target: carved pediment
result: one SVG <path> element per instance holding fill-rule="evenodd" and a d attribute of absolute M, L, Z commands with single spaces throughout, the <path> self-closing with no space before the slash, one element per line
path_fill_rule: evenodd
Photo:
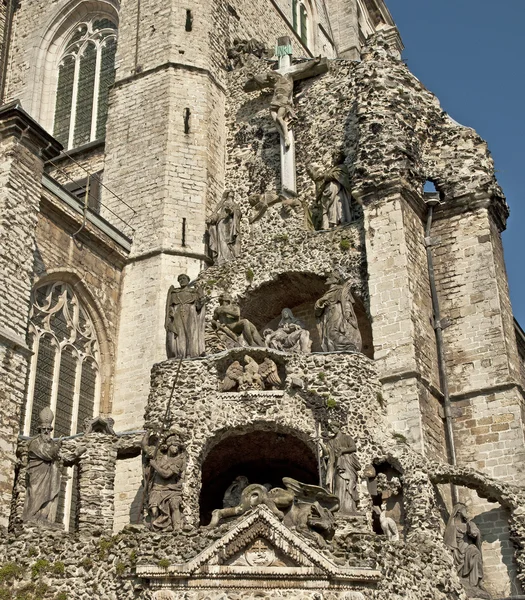
<path fill-rule="evenodd" d="M 152 588 L 165 587 L 209 587 L 236 588 L 242 582 L 242 587 L 255 587 L 263 581 L 268 582 L 274 580 L 288 587 L 303 587 L 311 585 L 325 589 L 356 584 L 369 584 L 379 580 L 380 572 L 370 568 L 343 567 L 336 564 L 281 523 L 266 506 L 260 505 L 246 517 L 235 524 L 229 532 L 187 563 L 164 568 L 154 565 L 137 565 L 137 575 L 149 579 Z"/>

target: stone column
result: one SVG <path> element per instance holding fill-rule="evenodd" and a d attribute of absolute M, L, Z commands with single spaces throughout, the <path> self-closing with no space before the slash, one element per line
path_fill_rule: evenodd
<path fill-rule="evenodd" d="M 432 325 L 432 306 L 424 240 L 424 205 L 422 199 L 400 186 L 393 185 L 388 189 L 368 191 L 361 196 L 364 205 L 366 245 L 372 325 L 375 358 L 388 407 L 389 419 L 395 431 L 405 436 L 412 446 L 423 452 L 446 457 L 442 421 L 439 415 L 439 383 L 434 331 Z"/>
<path fill-rule="evenodd" d="M 19 102 L 15 101 L 0 108 L 0 246 L 2 250 L 0 255 L 0 408 L 2 415 L 0 427 L 0 525 L 7 526 L 9 516 L 14 474 L 15 456 L 21 409 L 25 399 L 28 359 L 31 353 L 26 343 L 27 326 L 33 277 L 33 257 L 35 249 L 35 233 L 39 210 L 44 161 L 58 155 L 63 147 L 21 109 Z"/>
<path fill-rule="evenodd" d="M 93 535 L 94 530 L 106 534 L 111 534 L 113 530 L 114 510 L 114 487 L 117 457 L 116 440 L 115 436 L 98 433 L 90 433 L 80 439 L 80 443 L 86 447 L 86 451 L 80 458 L 78 466 L 78 484 L 79 488 L 78 509 L 78 524 L 79 532 L 84 532 Z"/>

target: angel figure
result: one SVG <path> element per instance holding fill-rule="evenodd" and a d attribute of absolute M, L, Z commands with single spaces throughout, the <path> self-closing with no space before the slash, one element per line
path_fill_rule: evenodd
<path fill-rule="evenodd" d="M 278 368 L 275 362 L 269 358 L 265 358 L 263 362 L 258 366 L 258 370 L 263 382 L 264 387 L 267 387 L 271 389 L 279 386 L 283 383 L 278 374 Z"/>

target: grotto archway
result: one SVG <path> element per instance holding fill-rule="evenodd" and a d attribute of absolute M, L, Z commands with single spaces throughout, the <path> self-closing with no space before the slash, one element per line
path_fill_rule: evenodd
<path fill-rule="evenodd" d="M 202 465 L 202 484 L 199 503 L 200 507 L 200 524 L 205 525 L 210 522 L 212 510 L 223 507 L 224 493 L 237 476 L 244 476 L 248 478 L 249 483 L 269 484 L 273 487 L 282 487 L 282 477 L 291 477 L 305 483 L 318 485 L 319 481 L 317 457 L 311 448 L 303 441 L 292 434 L 273 431 L 256 430 L 248 433 L 235 432 L 218 443 L 209 451 Z"/>
<path fill-rule="evenodd" d="M 240 301 L 241 314 L 255 324 L 260 332 L 267 328 L 276 329 L 280 320 L 282 308 L 291 308 L 295 316 L 304 321 L 309 332 L 312 343 L 312 352 L 321 352 L 322 350 L 316 326 L 316 322 L 314 314 L 314 304 L 328 289 L 325 277 L 309 272 L 288 272 L 281 274 L 274 279 L 247 293 L 244 299 Z M 363 354 L 373 359 L 373 350 L 372 329 L 363 300 L 354 294 L 355 302 L 354 308 L 363 343 Z"/>

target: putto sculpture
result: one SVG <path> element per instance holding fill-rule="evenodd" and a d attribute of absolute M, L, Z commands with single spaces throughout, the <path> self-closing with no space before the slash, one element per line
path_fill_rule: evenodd
<path fill-rule="evenodd" d="M 462 503 L 458 503 L 453 508 L 444 535 L 444 541 L 452 553 L 458 574 L 462 579 L 469 595 L 480 598 L 491 598 L 483 586 L 483 561 L 481 549 L 481 534 L 476 524 L 468 518 L 466 506 Z"/>
<path fill-rule="evenodd" d="M 240 256 L 241 250 L 240 224 L 241 220 L 241 210 L 238 204 L 234 200 L 234 192 L 230 190 L 225 190 L 223 197 L 207 221 L 208 245 L 211 256 L 215 263 L 219 265 Z"/>
<path fill-rule="evenodd" d="M 219 298 L 219 305 L 215 310 L 213 316 L 212 326 L 221 340 L 228 348 L 245 346 L 260 347 L 264 346 L 264 342 L 257 329 L 248 319 L 241 318 L 239 305 L 232 298 L 229 294 L 223 293 Z"/>
<path fill-rule="evenodd" d="M 144 485 L 146 504 L 150 519 L 150 528 L 154 531 L 178 531 L 182 526 L 182 485 L 186 462 L 186 454 L 178 434 L 169 434 L 155 443 L 151 444 L 152 432 L 147 432 L 142 441 L 142 446 L 144 461 Z"/>
<path fill-rule="evenodd" d="M 315 303 L 315 313 L 322 349 L 326 352 L 349 351 L 362 351 L 362 340 L 354 309 L 355 301 L 352 294 L 350 281 L 342 282 L 334 271 L 327 279 L 326 283 L 330 286 L 328 291 Z"/>
<path fill-rule="evenodd" d="M 203 355 L 205 351 L 204 333 L 206 297 L 197 289 L 190 286 L 190 278 L 185 274 L 178 275 L 179 288 L 170 286 L 167 297 L 165 322 L 166 336 L 166 349 L 168 358 L 180 358 L 195 357 Z"/>
<path fill-rule="evenodd" d="M 263 333 L 267 347 L 286 352 L 307 354 L 311 352 L 312 343 L 310 338 L 310 334 L 304 322 L 294 316 L 291 309 L 286 308 L 282 310 L 280 321 L 277 330 L 266 329 Z"/>
<path fill-rule="evenodd" d="M 337 151 L 333 157 L 333 166 L 325 170 L 316 165 L 307 167 L 307 172 L 314 181 L 316 186 L 316 201 L 313 211 L 313 218 L 315 229 L 325 230 L 349 223 L 352 219 L 351 208 L 352 199 L 350 177 L 348 169 L 344 162 L 345 158 L 343 153 Z"/>

